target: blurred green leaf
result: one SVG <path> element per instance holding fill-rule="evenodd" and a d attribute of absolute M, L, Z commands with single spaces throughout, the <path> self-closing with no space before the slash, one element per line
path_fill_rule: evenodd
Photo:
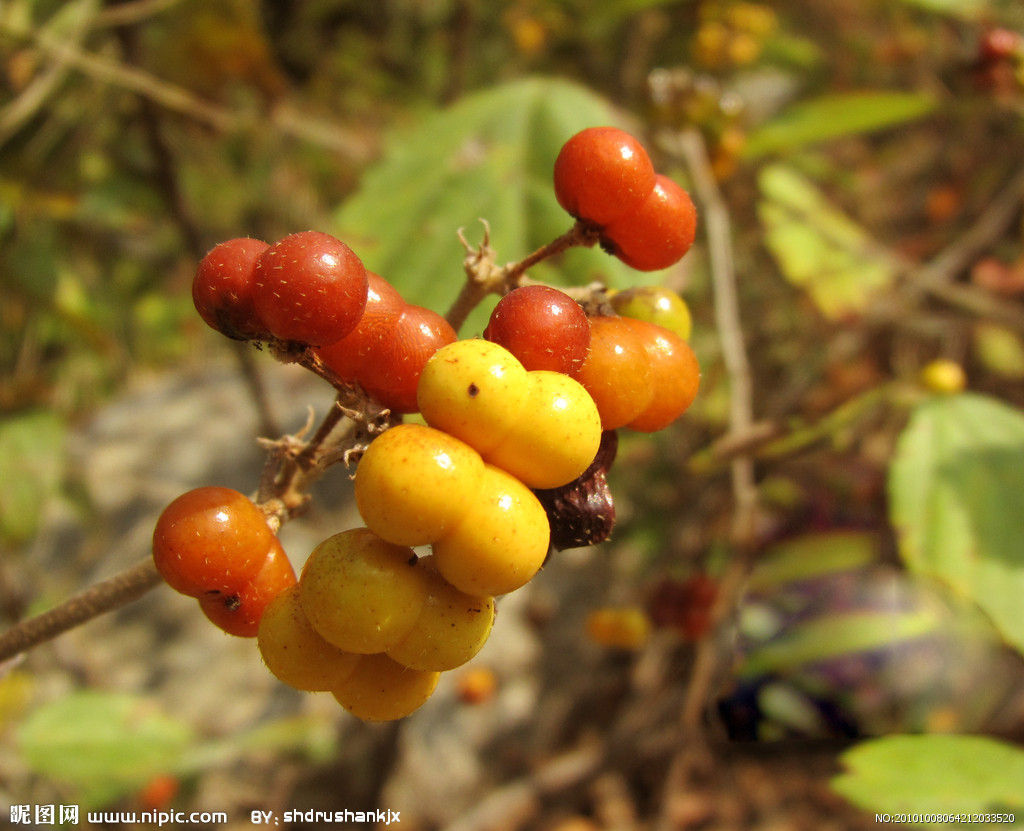
<path fill-rule="evenodd" d="M 337 231 L 360 255 L 369 267 L 390 281 L 408 301 L 445 313 L 465 279 L 462 264 L 465 253 L 455 234 L 461 227 L 472 244 L 481 242 L 483 217 L 491 227 L 491 243 L 501 261 L 517 260 L 571 228 L 572 220 L 557 204 L 551 182 L 553 163 L 563 142 L 585 126 L 616 123 L 616 115 L 607 100 L 575 84 L 555 79 L 533 78 L 494 87 L 461 100 L 452 108 L 426 117 L 421 123 L 395 136 L 383 161 L 365 172 L 359 194 L 344 204 L 337 218 Z M 537 279 L 558 284 L 583 284 L 600 278 L 618 286 L 650 280 L 597 249 L 573 249 L 553 265 L 545 262 L 530 272 Z M 487 318 L 478 314 L 468 322 L 464 334 L 473 334 Z"/>
<path fill-rule="evenodd" d="M 787 629 L 768 643 L 757 648 L 742 664 L 740 674 L 744 677 L 757 677 L 769 674 L 791 671 L 803 665 L 881 648 L 890 648 L 894 644 L 935 633 L 943 623 L 942 609 L 937 605 L 924 604 L 912 611 L 895 611 L 873 610 L 839 613 L 808 621 Z"/>
<path fill-rule="evenodd" d="M 24 759 L 36 773 L 78 788 L 77 798 L 86 806 L 98 806 L 140 787 L 155 775 L 174 769 L 193 737 L 188 725 L 167 715 L 153 700 L 127 694 L 83 690 L 65 696 L 36 709 L 22 725 L 18 733 L 19 746 Z"/>
<path fill-rule="evenodd" d="M 984 322 L 980 322 L 974 327 L 973 338 L 973 348 L 979 362 L 990 371 L 1005 378 L 1016 379 L 1024 378 L 1024 345 L 1016 331 L 998 324 Z"/>
<path fill-rule="evenodd" d="M 901 0 L 906 4 L 918 7 L 930 12 L 949 15 L 966 19 L 975 19 L 992 12 L 992 3 L 987 0 Z"/>
<path fill-rule="evenodd" d="M 805 176 L 780 163 L 765 167 L 758 178 L 762 195 L 757 211 L 765 228 L 765 241 L 787 280 L 806 291 L 824 316 L 835 319 L 863 310 L 876 291 L 889 285 L 897 275 L 897 265 L 889 254 L 874 243 L 866 231 L 842 213 Z"/>
<path fill-rule="evenodd" d="M 64 443 L 66 426 L 60 416 L 50 411 L 33 411 L 8 418 L 0 421 L 0 482 L 4 483 L 0 491 L 0 537 L 12 542 L 25 542 L 36 534 L 47 500 L 55 494 L 62 480 L 65 462 Z"/>
<path fill-rule="evenodd" d="M 1021 544 L 1024 512 L 1024 414 L 992 398 L 968 393 L 949 397 L 936 397 L 917 406 L 900 438 L 889 473 L 890 518 L 899 535 L 899 552 L 909 569 L 941 579 L 969 596 L 988 614 L 1005 639 L 1024 651 L 1024 617 L 1020 613 L 1020 600 L 1024 595 L 1024 548 Z"/>
<path fill-rule="evenodd" d="M 783 585 L 792 581 L 810 579 L 833 573 L 864 567 L 877 560 L 877 541 L 872 533 L 852 531 L 836 531 L 832 532 L 807 534 L 772 545 L 759 559 L 749 581 L 750 590 L 760 591 Z"/>
<path fill-rule="evenodd" d="M 891 813 L 946 814 L 982 813 L 997 811 L 1018 813 L 1024 808 L 1024 749 L 984 736 L 960 735 L 900 735 L 884 737 L 859 743 L 840 757 L 846 771 L 833 778 L 830 785 L 836 792 L 865 810 Z M 948 822 L 924 822 L 917 825 L 950 827 Z"/>
<path fill-rule="evenodd" d="M 776 117 L 750 132 L 743 151 L 744 157 L 753 158 L 782 151 L 788 151 L 800 146 L 895 126 L 919 119 L 933 111 L 936 105 L 934 98 L 925 93 L 885 91 L 863 91 L 833 94 L 796 104 L 784 110 Z"/>

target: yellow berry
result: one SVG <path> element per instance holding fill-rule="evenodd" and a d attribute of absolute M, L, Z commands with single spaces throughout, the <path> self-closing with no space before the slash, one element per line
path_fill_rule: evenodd
<path fill-rule="evenodd" d="M 339 703 L 353 715 L 366 721 L 391 721 L 406 717 L 425 703 L 435 690 L 440 674 L 435 671 L 424 671 L 407 668 L 383 654 L 363 655 L 355 670 L 343 684 L 331 691 Z"/>
<path fill-rule="evenodd" d="M 304 567 L 299 582 L 302 608 L 312 626 L 325 640 L 345 651 L 365 654 L 385 651 L 403 640 L 412 629 L 426 599 L 426 580 L 412 549 L 391 544 L 379 538 L 368 529 L 359 528 L 337 534 L 324 541 L 313 550 Z"/>
<path fill-rule="evenodd" d="M 421 561 L 428 578 L 428 591 L 425 604 L 409 636 L 398 645 L 388 650 L 387 655 L 399 663 L 412 669 L 444 671 L 452 669 L 465 663 L 477 653 L 486 641 L 493 625 L 495 606 L 493 598 L 466 594 L 450 585 L 432 566 L 432 557 Z"/>
<path fill-rule="evenodd" d="M 503 347 L 482 339 L 461 340 L 442 347 L 428 361 L 420 377 L 417 396 L 420 411 L 428 424 L 460 439 L 484 455 L 502 443 L 515 424 L 521 419 L 529 395 L 528 374 L 520 362 Z"/>
<path fill-rule="evenodd" d="M 499 468 L 488 465 L 481 481 L 479 494 L 468 508 L 461 522 L 443 538 L 434 543 L 433 550 L 437 569 L 446 580 L 460 590 L 470 595 L 495 596 L 510 592 L 526 584 L 541 567 L 547 555 L 550 533 L 546 513 L 534 494 L 519 480 Z"/>
<path fill-rule="evenodd" d="M 514 425 L 504 441 L 484 456 L 486 462 L 506 470 L 531 488 L 551 489 L 570 483 L 581 475 L 594 459 L 601 440 L 602 428 L 601 418 L 593 399 L 579 382 L 562 373 L 539 370 L 528 373 L 529 397 L 524 411 L 526 415 Z"/>
<path fill-rule="evenodd" d="M 299 588 L 297 584 L 279 594 L 265 609 L 259 625 L 257 644 L 265 664 L 273 675 L 293 688 L 309 691 L 325 691 L 340 686 L 352 673 L 361 656 L 344 652 L 323 639 L 310 624 L 302 609 L 299 596 Z"/>
<path fill-rule="evenodd" d="M 922 385 L 931 392 L 943 394 L 954 394 L 963 391 L 966 386 L 966 375 L 961 365 L 949 359 L 936 359 L 927 364 L 921 371 L 920 376 Z"/>
<path fill-rule="evenodd" d="M 477 493 L 484 466 L 478 453 L 459 439 L 433 428 L 417 424 L 402 424 L 388 430 L 373 440 L 360 462 L 355 479 L 355 495 L 358 509 L 364 522 L 377 536 L 396 545 L 413 546 L 428 544 L 438 539 L 458 522 L 468 503 Z"/>
<path fill-rule="evenodd" d="M 605 607 L 593 610 L 587 617 L 585 626 L 587 635 L 591 640 L 599 645 L 612 648 L 634 650 L 643 647 L 649 638 L 651 630 L 651 622 L 646 613 L 639 607 L 628 606 L 624 607 Z"/>

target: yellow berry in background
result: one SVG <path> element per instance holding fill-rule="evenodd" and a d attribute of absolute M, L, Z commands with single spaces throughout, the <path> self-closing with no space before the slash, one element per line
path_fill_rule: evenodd
<path fill-rule="evenodd" d="M 462 441 L 442 431 L 423 425 L 412 423 L 393 426 L 373 440 L 359 463 L 355 478 L 355 498 L 360 515 L 370 530 L 383 539 L 396 545 L 415 546 L 428 544 L 438 539 L 459 522 L 468 505 L 478 492 L 485 465 L 478 453 Z"/>
<path fill-rule="evenodd" d="M 927 364 L 920 372 L 920 382 L 929 391 L 941 394 L 955 394 L 963 391 L 966 386 L 966 375 L 961 365 L 954 361 L 947 359 L 936 359 Z"/>
<path fill-rule="evenodd" d="M 648 641 L 652 628 L 650 619 L 643 609 L 633 606 L 613 607 L 609 606 L 595 609 L 588 614 L 585 624 L 586 633 L 589 639 L 598 645 L 610 648 L 629 650 L 641 649 Z"/>

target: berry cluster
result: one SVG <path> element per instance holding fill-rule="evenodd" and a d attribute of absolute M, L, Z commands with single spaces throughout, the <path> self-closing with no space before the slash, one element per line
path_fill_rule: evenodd
<path fill-rule="evenodd" d="M 255 638 L 265 664 L 278 679 L 300 690 L 329 691 L 353 715 L 375 721 L 403 718 L 429 699 L 441 673 L 461 666 L 477 653 L 491 633 L 496 598 L 528 584 L 553 550 L 594 544 L 609 536 L 615 512 L 606 476 L 615 455 L 618 427 L 649 432 L 662 429 L 686 411 L 697 392 L 700 368 L 688 344 L 690 313 L 678 296 L 663 290 L 630 290 L 581 303 L 554 288 L 509 280 L 481 338 L 458 340 L 453 327 L 436 312 L 409 304 L 380 276 L 368 271 L 348 246 L 326 233 L 294 233 L 272 244 L 242 237 L 219 244 L 200 261 L 193 284 L 193 300 L 202 319 L 229 338 L 269 343 L 277 358 L 301 361 L 341 390 L 361 389 L 393 415 L 343 452 L 302 459 L 312 466 L 358 459 L 354 498 L 364 526 L 335 534 L 315 547 L 297 579 L 273 529 L 290 514 L 284 490 L 273 490 L 262 508 L 236 491 L 211 486 L 188 492 L 167 506 L 154 529 L 153 559 L 168 585 L 198 599 L 206 615 L 230 634 Z M 594 128 L 569 139 L 555 165 L 555 188 L 559 201 L 612 252 L 638 269 L 662 268 L 676 261 L 693 242 L 695 214 L 686 193 L 656 173 L 637 141 L 612 128 Z M 401 423 L 401 415 L 416 411 L 426 423 Z M 303 468 L 295 457 L 286 457 L 289 472 Z M 283 468 L 264 485 L 286 481 Z"/>
<path fill-rule="evenodd" d="M 689 249 L 695 238 L 696 210 L 687 192 L 667 176 L 656 173 L 647 152 L 635 138 L 615 127 L 593 127 L 582 130 L 565 143 L 557 156 L 554 169 L 554 188 L 559 204 L 576 219 L 599 230 L 602 245 L 626 264 L 639 271 L 655 271 L 674 265 Z"/>
<path fill-rule="evenodd" d="M 196 598 L 207 617 L 227 633 L 242 637 L 254 637 L 266 605 L 282 591 L 296 583 L 296 574 L 276 535 L 271 529 L 262 511 L 244 495 L 232 489 L 220 487 L 201 487 L 182 494 L 166 507 L 157 521 L 153 538 L 154 563 L 167 584 L 183 594 Z"/>

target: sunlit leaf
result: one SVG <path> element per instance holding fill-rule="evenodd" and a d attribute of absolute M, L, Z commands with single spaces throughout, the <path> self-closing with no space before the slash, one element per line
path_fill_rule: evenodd
<path fill-rule="evenodd" d="M 0 510 L 0 537 L 15 542 L 24 542 L 35 535 L 47 501 L 56 491 L 60 483 L 65 464 L 64 447 L 65 425 L 58 415 L 48 411 L 34 411 L 0 420 Z"/>
<path fill-rule="evenodd" d="M 975 326 L 973 334 L 973 347 L 979 362 L 988 370 L 1006 378 L 1015 379 L 1024 378 L 1024 344 L 1016 331 L 997 324 L 981 322 Z"/>
<path fill-rule="evenodd" d="M 938 821 L 942 814 L 968 815 L 995 812 L 1021 813 L 1024 808 L 1024 749 L 984 736 L 960 735 L 901 735 L 884 737 L 859 743 L 839 757 L 846 771 L 832 779 L 831 786 L 839 794 L 867 811 L 894 814 L 920 814 L 924 821 L 914 825 L 949 828 L 951 823 Z"/>
<path fill-rule="evenodd" d="M 445 312 L 464 281 L 462 262 L 465 253 L 455 234 L 462 227 L 471 244 L 481 242 L 481 217 L 490 222 L 491 242 L 501 263 L 519 259 L 568 230 L 573 220 L 556 204 L 551 181 L 553 163 L 564 140 L 588 125 L 616 123 L 616 115 L 606 100 L 581 87 L 559 80 L 538 78 L 513 82 L 469 96 L 447 110 L 430 116 L 394 137 L 382 162 L 365 173 L 359 193 L 343 206 L 337 218 L 337 233 L 354 247 L 369 267 L 391 281 L 409 302 Z M 559 284 L 581 284 L 601 278 L 617 285 L 651 281 L 651 277 L 632 271 L 598 249 L 573 249 L 553 266 L 545 262 L 531 273 L 538 279 Z M 481 328 L 479 315 L 466 326 L 466 335 Z"/>
<path fill-rule="evenodd" d="M 192 738 L 192 733 L 186 724 L 169 716 L 152 700 L 127 694 L 84 690 L 62 697 L 36 709 L 25 721 L 18 732 L 18 744 L 23 758 L 36 773 L 74 787 L 82 804 L 95 806 L 140 787 L 153 776 L 174 769 Z"/>
<path fill-rule="evenodd" d="M 917 92 L 870 91 L 832 94 L 793 105 L 749 134 L 743 153 L 750 158 L 792 149 L 804 145 L 895 126 L 919 119 L 932 111 L 937 103 L 932 96 Z"/>
<path fill-rule="evenodd" d="M 1019 612 L 1024 591 L 1024 416 L 1019 411 L 989 397 L 967 393 L 955 396 L 936 397 L 918 406 L 901 436 L 889 474 L 890 518 L 898 533 L 900 554 L 910 570 L 940 578 L 973 599 L 990 617 L 1006 640 L 1024 650 L 1024 616 Z"/>
<path fill-rule="evenodd" d="M 836 532 L 807 534 L 775 544 L 760 556 L 749 582 L 749 588 L 756 591 L 763 591 L 797 580 L 811 579 L 829 574 L 867 566 L 877 559 L 877 542 L 872 533 L 837 531 Z"/>
<path fill-rule="evenodd" d="M 988 0 L 901 0 L 906 4 L 924 9 L 930 12 L 949 15 L 966 19 L 976 19 L 992 11 L 992 3 Z"/>
<path fill-rule="evenodd" d="M 897 266 L 892 257 L 875 243 L 864 229 L 842 213 L 806 178 L 787 166 L 777 164 L 766 167 L 761 173 L 759 183 L 763 197 L 757 209 L 765 230 L 765 241 L 787 279 L 796 286 L 804 289 L 825 316 L 834 319 L 856 313 L 864 308 L 875 292 L 889 285 L 897 274 Z"/>

